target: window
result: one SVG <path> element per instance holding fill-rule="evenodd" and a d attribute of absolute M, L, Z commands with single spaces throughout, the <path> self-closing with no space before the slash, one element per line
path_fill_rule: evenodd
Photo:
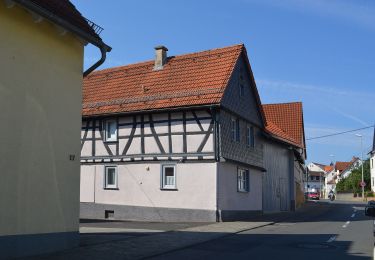
<path fill-rule="evenodd" d="M 314 176 L 310 176 L 310 180 L 313 181 L 314 180 Z"/>
<path fill-rule="evenodd" d="M 246 142 L 248 147 L 252 147 L 253 148 L 255 147 L 254 132 L 254 127 L 250 126 L 247 126 L 247 142 Z"/>
<path fill-rule="evenodd" d="M 164 189 L 176 189 L 176 166 L 174 165 L 162 165 L 161 184 L 161 188 Z"/>
<path fill-rule="evenodd" d="M 249 170 L 245 169 L 238 168 L 237 178 L 238 180 L 238 185 L 237 190 L 238 188 L 238 192 L 249 192 Z"/>
<path fill-rule="evenodd" d="M 236 127 L 236 119 L 232 118 L 231 121 L 231 140 L 234 141 L 236 140 L 236 130 L 237 132 Z"/>
<path fill-rule="evenodd" d="M 118 188 L 117 183 L 117 167 L 115 166 L 108 166 L 106 167 L 105 168 L 105 188 L 108 189 L 116 189 Z"/>
<path fill-rule="evenodd" d="M 371 168 L 375 167 L 374 166 L 373 159 L 371 159 Z"/>
<path fill-rule="evenodd" d="M 238 118 L 232 118 L 231 121 L 231 140 L 234 141 L 240 142 L 240 123 Z"/>
<path fill-rule="evenodd" d="M 316 180 L 318 181 L 319 180 L 319 176 L 316 176 Z"/>
<path fill-rule="evenodd" d="M 244 81 L 242 69 L 241 68 L 239 75 L 239 91 L 240 97 L 243 97 L 245 94 L 245 90 Z"/>
<path fill-rule="evenodd" d="M 105 141 L 117 141 L 117 124 L 115 120 L 107 120 L 109 121 L 105 121 Z"/>
<path fill-rule="evenodd" d="M 243 97 L 245 94 L 245 87 L 243 83 L 241 82 L 239 86 L 240 97 Z"/>

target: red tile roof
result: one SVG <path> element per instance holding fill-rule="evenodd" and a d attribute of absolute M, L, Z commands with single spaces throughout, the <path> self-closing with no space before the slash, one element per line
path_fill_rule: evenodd
<path fill-rule="evenodd" d="M 167 62 L 161 70 L 153 70 L 154 65 L 154 61 L 150 61 L 124 66 L 112 68 L 94 72 L 84 79 L 83 90 L 83 116 L 126 112 L 181 107 L 199 105 L 203 105 L 220 104 L 224 92 L 235 65 L 242 52 L 246 56 L 246 50 L 243 44 L 233 46 L 177 56 L 168 57 Z"/>
<path fill-rule="evenodd" d="M 100 38 L 95 32 L 89 25 L 86 19 L 82 15 L 69 0 L 29 0 L 29 1 L 42 8 L 50 12 L 69 23 L 79 28 L 87 33 L 91 35 Z"/>
<path fill-rule="evenodd" d="M 351 162 L 341 162 L 337 161 L 335 167 L 337 171 L 338 169 L 340 173 L 341 172 L 351 165 L 353 163 Z"/>
<path fill-rule="evenodd" d="M 280 139 L 301 148 L 305 148 L 304 133 L 302 102 L 295 102 L 293 103 L 269 104 L 262 105 L 266 120 L 266 131 Z"/>
<path fill-rule="evenodd" d="M 330 172 L 335 168 L 332 166 L 325 166 L 324 169 L 324 171 L 328 173 L 329 172 Z"/>

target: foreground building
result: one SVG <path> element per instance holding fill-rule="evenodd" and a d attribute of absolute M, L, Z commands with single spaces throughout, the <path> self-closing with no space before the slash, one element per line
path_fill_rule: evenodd
<path fill-rule="evenodd" d="M 84 45 L 88 42 L 100 47 L 104 53 L 110 49 L 102 41 L 94 30 L 69 1 L 65 0 L 49 0 L 9 1 L 0 1 L 0 32 L 1 36 L 0 51 L 0 117 L 2 123 L 0 129 L 0 167 L 1 171 L 0 192 L 0 258 L 11 258 L 49 252 L 78 245 L 79 213 L 79 155 L 80 151 L 79 132 L 81 125 L 81 100 Z"/>
<path fill-rule="evenodd" d="M 244 44 L 224 48 L 177 56 L 167 56 L 167 47 L 161 46 L 156 47 L 155 60 L 93 72 L 84 82 L 81 158 L 81 218 L 103 218 L 148 220 L 155 221 L 221 221 L 247 218 L 262 211 L 262 178 L 264 171 L 263 130 L 265 126 L 259 97 Z"/>
<path fill-rule="evenodd" d="M 370 162 L 370 166 L 371 184 L 371 189 L 374 193 L 375 191 L 375 169 L 374 165 L 375 161 L 375 129 L 374 127 L 373 144 L 372 148 L 369 154 L 370 158 L 369 157 Z"/>
<path fill-rule="evenodd" d="M 263 178 L 263 211 L 268 212 L 286 211 L 293 210 L 302 205 L 304 201 L 304 182 L 306 174 L 305 166 L 306 154 L 303 114 L 302 103 L 298 102 L 293 103 L 273 104 L 262 105 L 266 120 L 266 133 L 264 143 L 264 166 L 267 171 Z"/>

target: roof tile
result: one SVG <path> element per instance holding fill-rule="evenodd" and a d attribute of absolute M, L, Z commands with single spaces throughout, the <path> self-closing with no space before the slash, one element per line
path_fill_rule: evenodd
<path fill-rule="evenodd" d="M 83 90 L 83 116 L 136 111 L 187 106 L 202 105 L 219 104 L 223 95 L 224 91 L 236 62 L 240 54 L 245 48 L 243 44 L 233 46 L 177 56 L 168 57 L 167 61 L 162 70 L 154 70 L 154 61 L 150 61 L 102 70 L 94 72 L 84 79 Z"/>
<path fill-rule="evenodd" d="M 268 132 L 285 141 L 301 148 L 305 148 L 304 137 L 303 115 L 302 104 L 301 102 L 295 102 L 293 103 L 269 104 L 262 105 L 266 120 L 266 129 Z"/>

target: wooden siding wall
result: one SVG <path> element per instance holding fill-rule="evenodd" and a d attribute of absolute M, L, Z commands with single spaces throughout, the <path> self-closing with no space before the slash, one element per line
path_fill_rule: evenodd
<path fill-rule="evenodd" d="M 294 180 L 290 180 L 289 160 L 290 152 L 287 147 L 276 143 L 271 140 L 266 140 L 265 143 L 264 155 L 265 153 L 264 165 L 267 170 L 263 177 L 263 210 L 267 212 L 286 211 L 290 209 L 290 181 L 294 184 Z"/>
<path fill-rule="evenodd" d="M 83 120 L 81 135 L 81 162 L 110 162 L 123 161 L 146 160 L 154 160 L 207 159 L 215 159 L 214 125 L 214 121 L 210 110 L 199 110 L 197 111 L 190 111 L 158 113 L 152 113 L 101 118 L 88 118 Z M 106 142 L 104 139 L 105 134 L 103 130 L 104 121 L 113 119 L 117 120 L 118 130 L 118 140 L 114 142 Z"/>

